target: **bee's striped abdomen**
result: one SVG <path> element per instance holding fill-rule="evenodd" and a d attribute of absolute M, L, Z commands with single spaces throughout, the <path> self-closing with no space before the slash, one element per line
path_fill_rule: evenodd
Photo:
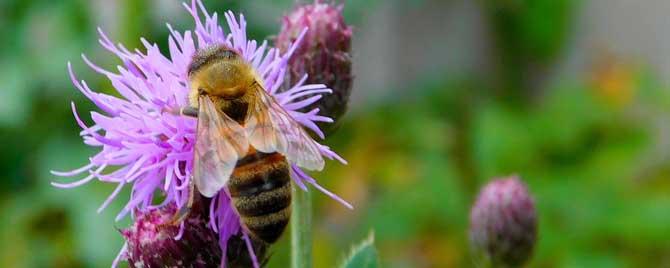
<path fill-rule="evenodd" d="M 291 206 L 291 195 L 289 167 L 285 158 L 280 153 L 273 153 L 267 154 L 254 151 L 238 161 L 235 169 L 228 183 L 228 187 L 233 203 L 245 226 L 254 237 L 268 243 L 274 243 L 282 234 L 290 218 Z"/>

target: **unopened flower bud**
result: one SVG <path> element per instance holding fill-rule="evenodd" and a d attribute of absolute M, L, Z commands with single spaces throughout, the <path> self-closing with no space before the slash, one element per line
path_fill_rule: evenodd
<path fill-rule="evenodd" d="M 529 194 L 525 185 L 516 175 L 506 178 L 497 179 L 491 182 L 482 189 L 471 211 L 470 220 L 470 239 L 473 249 L 476 253 L 478 262 L 486 263 L 491 267 L 521 267 L 531 257 L 537 235 L 537 218 L 533 199 Z"/>
<path fill-rule="evenodd" d="M 324 94 L 322 99 L 303 109 L 303 111 L 308 111 L 319 107 L 319 114 L 333 119 L 335 123 L 318 124 L 326 135 L 332 133 L 338 125 L 339 120 L 346 111 L 352 86 L 351 57 L 351 44 L 352 28 L 346 24 L 342 15 L 342 7 L 317 1 L 313 4 L 303 5 L 296 8 L 288 15 L 283 18 L 281 30 L 276 41 L 276 46 L 283 52 L 287 51 L 291 43 L 296 40 L 304 29 L 309 28 L 300 46 L 294 53 L 289 62 L 289 76 L 291 84 L 298 82 L 306 73 L 309 77 L 305 83 L 312 84 L 324 84 L 333 90 L 333 94 Z"/>
<path fill-rule="evenodd" d="M 183 234 L 180 240 L 175 239 L 179 232 L 180 226 L 170 223 L 176 209 L 174 205 L 169 205 L 162 208 L 139 213 L 131 227 L 122 231 L 127 243 L 127 247 L 125 255 L 130 267 L 217 267 L 221 262 L 221 251 L 218 240 L 218 235 L 207 227 L 207 222 L 197 215 L 192 215 L 185 219 Z"/>
<path fill-rule="evenodd" d="M 131 228 L 120 231 L 128 243 L 123 257 L 128 261 L 130 267 L 173 267 L 177 268 L 186 267 L 219 267 L 221 263 L 221 251 L 218 234 L 208 227 L 205 218 L 207 212 L 200 209 L 193 209 L 184 221 L 184 230 L 180 239 L 176 239 L 180 228 L 179 224 L 171 223 L 176 210 L 174 205 L 139 213 Z M 249 254 L 247 245 L 241 234 L 231 236 L 226 244 L 226 268 L 239 268 L 254 267 L 252 259 Z M 264 242 L 252 240 L 251 241 L 257 259 L 264 262 L 268 260 L 265 254 L 267 246 Z"/>

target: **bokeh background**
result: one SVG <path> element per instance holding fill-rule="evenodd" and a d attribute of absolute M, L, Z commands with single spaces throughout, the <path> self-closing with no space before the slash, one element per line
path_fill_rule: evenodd
<path fill-rule="evenodd" d="M 315 267 L 332 267 L 354 241 L 361 240 L 374 229 L 383 267 L 472 267 L 467 240 L 468 210 L 479 188 L 493 177 L 519 173 L 535 196 L 540 219 L 539 240 L 530 267 L 670 267 L 670 37 L 669 2 L 662 0 L 479 0 L 365 1 L 346 1 L 345 18 L 355 29 L 353 45 L 355 83 L 350 110 L 338 132 L 326 141 L 350 162 L 346 167 L 332 162 L 318 178 L 322 184 L 356 205 L 353 212 L 317 192 L 315 210 Z M 95 109 L 69 82 L 65 64 L 71 60 L 78 75 L 98 91 L 113 93 L 110 83 L 87 68 L 79 56 L 84 53 L 100 65 L 111 68 L 120 63 L 97 44 L 97 25 L 128 47 L 140 47 L 140 36 L 167 48 L 167 21 L 180 30 L 191 29 L 193 22 L 177 0 L 62 0 L 0 0 L 0 267 L 108 267 L 123 243 L 117 229 L 128 225 L 128 220 L 113 222 L 128 193 L 99 215 L 95 211 L 114 186 L 95 182 L 76 189 L 58 190 L 48 184 L 57 179 L 48 172 L 81 166 L 93 151 L 82 144 L 68 105 L 74 101 L 82 111 Z M 210 11 L 234 10 L 247 16 L 251 38 L 270 38 L 279 30 L 279 18 L 295 5 L 294 0 L 260 1 L 205 0 Z M 275 248 L 269 267 L 285 267 L 288 263 L 288 235 Z"/>

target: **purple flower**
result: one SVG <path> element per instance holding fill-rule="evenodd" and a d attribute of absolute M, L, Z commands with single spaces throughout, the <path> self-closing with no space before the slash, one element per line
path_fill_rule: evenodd
<path fill-rule="evenodd" d="M 118 184 L 116 188 L 102 204 L 98 211 L 102 211 L 118 194 L 125 186 L 132 187 L 131 195 L 126 205 L 116 216 L 117 221 L 129 214 L 143 213 L 172 204 L 178 209 L 186 205 L 189 193 L 189 181 L 193 165 L 193 152 L 197 120 L 167 112 L 187 105 L 188 83 L 187 68 L 196 50 L 215 44 L 224 44 L 237 50 L 253 66 L 264 81 L 268 91 L 296 121 L 320 136 L 324 136 L 315 122 L 332 122 L 330 118 L 318 115 L 318 108 L 307 111 L 300 110 L 319 100 L 322 93 L 332 92 L 326 86 L 318 84 L 306 84 L 307 75 L 288 89 L 279 93 L 287 70 L 287 65 L 293 53 L 298 47 L 307 29 L 303 30 L 295 42 L 291 44 L 285 54 L 269 46 L 265 40 L 261 43 L 246 38 L 246 22 L 242 14 L 237 19 L 232 12 L 225 12 L 228 33 L 219 25 L 217 13 L 209 14 L 200 0 L 192 0 L 190 4 L 183 5 L 195 20 L 195 30 L 180 32 L 175 30 L 168 24 L 171 34 L 169 38 L 169 55 L 162 55 L 157 45 L 143 39 L 144 51 L 137 49 L 132 51 L 119 44 L 115 45 L 100 29 L 100 44 L 119 58 L 123 63 L 115 72 L 102 69 L 83 56 L 84 61 L 97 72 L 107 77 L 121 97 L 95 92 L 83 81 L 77 80 L 69 63 L 68 67 L 73 84 L 102 111 L 91 111 L 92 125 L 85 124 L 79 116 L 73 103 L 72 108 L 76 121 L 82 129 L 80 134 L 87 145 L 101 149 L 98 153 L 89 158 L 89 163 L 80 168 L 67 172 L 51 172 L 56 175 L 66 177 L 88 174 L 85 178 L 69 183 L 51 183 L 56 187 L 73 188 L 94 180 Z M 229 238 L 243 233 L 238 216 L 230 204 L 230 198 L 223 190 L 209 202 L 208 227 L 218 234 L 220 248 L 224 254 L 227 249 Z M 293 165 L 294 183 L 306 191 L 306 184 L 310 184 L 350 208 L 348 203 L 318 185 L 315 180 Z M 324 157 L 347 163 L 326 146 L 320 144 L 320 151 Z M 118 256 L 128 258 L 127 244 Z M 184 228 L 183 222 L 176 238 L 183 236 Z M 163 201 L 154 204 L 155 197 L 159 197 Z"/>
<path fill-rule="evenodd" d="M 507 178 L 497 179 L 491 182 L 482 189 L 471 211 L 470 220 L 470 238 L 472 246 L 478 257 L 477 261 L 487 263 L 495 267 L 520 267 L 529 259 L 532 254 L 537 235 L 537 219 L 534 202 L 523 182 L 516 175 Z"/>
<path fill-rule="evenodd" d="M 280 51 L 287 51 L 291 48 L 291 44 L 301 36 L 304 28 L 309 28 L 301 44 L 289 61 L 289 76 L 292 81 L 299 81 L 305 74 L 309 74 L 308 83 L 323 83 L 333 90 L 332 94 L 327 95 L 305 108 L 311 108 L 316 107 L 320 109 L 321 113 L 330 117 L 334 120 L 334 124 L 328 124 L 318 123 L 320 127 L 328 134 L 333 132 L 337 127 L 339 120 L 345 113 L 351 92 L 353 77 L 351 73 L 351 44 L 352 28 L 346 24 L 342 15 L 342 5 L 338 6 L 317 1 L 312 4 L 298 6 L 288 15 L 283 18 L 281 30 L 276 40 L 276 44 Z"/>

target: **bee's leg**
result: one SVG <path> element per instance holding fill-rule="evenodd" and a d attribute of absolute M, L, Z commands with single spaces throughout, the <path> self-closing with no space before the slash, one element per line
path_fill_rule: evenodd
<path fill-rule="evenodd" d="M 191 106 L 187 106 L 185 107 L 178 108 L 172 109 L 167 109 L 163 111 L 165 111 L 173 114 L 176 115 L 188 116 L 193 117 L 198 117 L 198 112 L 199 112 L 197 108 Z"/>
<path fill-rule="evenodd" d="M 198 112 L 199 112 L 197 108 L 190 106 L 185 106 L 187 107 L 182 107 L 180 110 L 180 114 L 182 115 L 194 117 L 198 117 Z"/>
<path fill-rule="evenodd" d="M 198 193 L 195 193 L 195 187 L 192 177 L 189 181 L 189 187 L 188 200 L 185 206 L 184 206 L 177 211 L 173 216 L 166 224 L 167 225 L 178 225 L 182 223 L 190 214 L 191 211 L 193 207 L 195 196 Z"/>

